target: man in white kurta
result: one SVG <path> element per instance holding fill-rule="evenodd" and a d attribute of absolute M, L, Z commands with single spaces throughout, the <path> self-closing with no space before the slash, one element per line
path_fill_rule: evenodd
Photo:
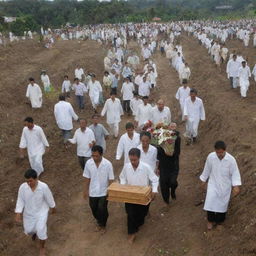
<path fill-rule="evenodd" d="M 80 65 L 77 65 L 77 68 L 75 70 L 75 78 L 77 78 L 81 81 L 82 81 L 84 74 L 85 76 L 83 68 L 80 67 Z"/>
<path fill-rule="evenodd" d="M 43 82 L 44 90 L 45 92 L 49 92 L 50 90 L 50 86 L 51 86 L 49 77 L 46 73 L 46 71 L 42 71 L 41 78 L 42 84 Z"/>
<path fill-rule="evenodd" d="M 227 76 L 230 80 L 231 89 L 232 88 L 237 88 L 239 72 L 239 68 L 241 67 L 241 63 L 237 60 L 237 56 L 234 54 L 230 60 L 228 61 L 226 69 Z"/>
<path fill-rule="evenodd" d="M 152 109 L 151 117 L 151 121 L 152 121 L 154 125 L 156 125 L 160 123 L 167 125 L 169 125 L 171 122 L 171 113 L 170 108 L 164 105 L 164 101 L 161 99 L 157 101 L 157 106 Z"/>
<path fill-rule="evenodd" d="M 143 104 L 143 102 L 139 97 L 137 92 L 136 91 L 132 94 L 135 96 L 131 99 L 130 103 L 130 107 L 132 111 L 133 116 L 136 116 L 138 109 L 139 105 L 142 104 Z"/>
<path fill-rule="evenodd" d="M 116 94 L 115 92 L 111 92 L 111 96 L 105 103 L 101 113 L 101 116 L 107 115 L 107 123 L 109 126 L 111 135 L 112 135 L 116 138 L 118 137 L 119 131 L 119 124 L 121 120 L 121 115 L 123 115 L 123 109 L 120 101 L 117 97 L 116 99 Z"/>
<path fill-rule="evenodd" d="M 100 83 L 96 78 L 94 74 L 92 74 L 92 78 L 91 79 L 88 83 L 88 85 L 89 95 L 91 100 L 92 106 L 95 111 L 97 111 L 97 106 L 99 105 L 100 101 L 100 96 L 102 93 L 102 87 Z"/>
<path fill-rule="evenodd" d="M 198 128 L 200 120 L 205 120 L 205 112 L 203 102 L 200 98 L 197 97 L 197 92 L 195 89 L 191 89 L 190 92 L 190 97 L 189 97 L 185 100 L 184 109 L 184 119 L 186 122 L 186 136 L 194 142 L 196 141 L 196 138 L 198 134 Z"/>
<path fill-rule="evenodd" d="M 200 179 L 205 187 L 207 181 L 208 181 L 206 198 L 204 206 L 204 210 L 207 211 L 208 222 L 207 226 L 209 230 L 213 228 L 213 224 L 221 224 L 225 219 L 225 215 L 227 211 L 229 202 L 230 200 L 231 192 L 233 192 L 233 195 L 237 195 L 240 191 L 241 181 L 240 173 L 235 159 L 233 156 L 226 152 L 226 144 L 222 141 L 217 141 L 215 144 L 215 152 L 210 153 L 207 158 L 203 172 L 200 177 Z"/>
<path fill-rule="evenodd" d="M 42 92 L 40 86 L 34 82 L 34 78 L 29 78 L 29 82 L 30 82 L 28 86 L 27 85 L 26 97 L 30 100 L 32 108 L 41 108 L 42 106 Z"/>
<path fill-rule="evenodd" d="M 249 79 L 251 76 L 251 72 L 249 67 L 244 60 L 242 63 L 242 66 L 239 68 L 238 73 L 240 89 L 241 97 L 244 98 L 247 96 L 247 92 L 250 84 Z"/>
<path fill-rule="evenodd" d="M 152 107 L 148 102 L 148 98 L 149 97 L 145 96 L 143 98 L 143 104 L 140 104 L 138 107 L 137 114 L 136 112 L 135 121 L 137 122 L 137 126 L 140 127 L 141 127 L 147 122 L 152 120 Z"/>
<path fill-rule="evenodd" d="M 59 102 L 55 104 L 54 109 L 54 114 L 58 127 L 61 129 L 64 140 L 64 145 L 71 136 L 71 132 L 73 128 L 73 119 L 77 121 L 78 119 L 78 117 L 74 111 L 74 110 L 71 104 L 70 103 L 65 101 L 65 96 L 61 95 L 59 97 Z"/>
<path fill-rule="evenodd" d="M 254 80 L 256 83 L 256 65 L 255 63 L 253 70 L 252 71 L 252 75 L 254 76 Z"/>
<path fill-rule="evenodd" d="M 132 148 L 136 148 L 140 143 L 140 135 L 134 131 L 134 127 L 133 123 L 130 123 L 130 122 L 126 124 L 126 133 L 121 136 L 117 147 L 116 158 L 116 160 L 120 160 L 123 154 L 124 156 L 124 164 L 129 162 L 129 158 L 128 154 L 130 149 Z"/>
<path fill-rule="evenodd" d="M 189 97 L 190 93 L 190 89 L 187 84 L 187 80 L 185 79 L 182 81 L 183 85 L 184 86 L 179 87 L 178 92 L 177 90 L 176 96 L 175 96 L 177 100 L 179 100 L 182 116 L 183 118 L 184 108 L 185 100 Z"/>
<path fill-rule="evenodd" d="M 16 216 L 16 221 L 21 223 L 21 215 L 23 215 L 23 221 L 24 233 L 27 235 L 31 235 L 34 241 L 37 236 L 40 241 L 40 256 L 45 256 L 45 250 L 44 245 L 47 238 L 47 222 L 49 210 L 51 208 L 53 214 L 55 211 L 55 202 L 52 194 L 47 184 L 38 180 L 36 171 L 32 169 L 28 169 L 24 175 L 26 180 L 20 187 L 18 192 L 18 196 L 15 210 Z"/>
<path fill-rule="evenodd" d="M 37 173 L 38 177 L 44 171 L 42 158 L 46 147 L 50 147 L 42 128 L 34 124 L 34 122 L 32 118 L 31 117 L 27 117 L 24 121 L 25 122 L 25 126 L 23 129 L 21 138 L 19 146 L 20 150 L 20 156 L 23 160 L 24 156 L 24 150 L 27 149 L 27 151 L 31 168 L 35 170 Z"/>

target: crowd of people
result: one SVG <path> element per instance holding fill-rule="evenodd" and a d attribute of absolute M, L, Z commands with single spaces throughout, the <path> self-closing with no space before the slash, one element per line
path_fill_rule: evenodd
<path fill-rule="evenodd" d="M 178 186 L 179 160 L 182 139 L 175 123 L 170 109 L 161 97 L 156 101 L 156 105 L 149 103 L 153 92 L 159 89 L 157 64 L 154 59 L 155 54 L 163 55 L 168 59 L 171 67 L 177 71 L 177 79 L 179 86 L 175 97 L 179 101 L 182 119 L 186 125 L 185 137 L 188 146 L 197 142 L 199 122 L 205 119 L 204 101 L 197 96 L 197 90 L 188 86 L 192 74 L 184 55 L 179 39 L 182 29 L 198 35 L 193 29 L 193 25 L 179 22 L 167 24 L 157 24 L 99 25 L 82 30 L 91 40 L 97 40 L 109 47 L 103 62 L 105 70 L 101 82 L 94 73 L 89 73 L 80 66 L 76 67 L 74 74 L 75 80 L 71 82 L 68 75 L 64 76 L 58 103 L 54 107 L 54 114 L 57 126 L 62 134 L 64 147 L 68 149 L 72 143 L 76 145 L 78 162 L 83 172 L 84 182 L 84 199 L 88 200 L 93 215 L 97 222 L 97 230 L 105 234 L 109 214 L 108 209 L 107 188 L 115 179 L 113 164 L 113 159 L 106 159 L 104 155 L 108 148 L 108 141 L 118 140 L 115 158 L 118 162 L 124 159 L 123 167 L 118 180 L 122 184 L 152 187 L 152 201 L 157 193 L 159 185 L 163 201 L 169 207 L 171 199 L 176 201 L 176 190 Z M 20 143 L 20 157 L 24 158 L 26 148 L 28 154 L 30 167 L 25 174 L 26 182 L 20 186 L 16 208 L 16 220 L 20 222 L 23 213 L 24 232 L 32 237 L 33 241 L 37 236 L 40 241 L 40 256 L 45 255 L 45 242 L 47 238 L 47 220 L 50 207 L 55 214 L 55 203 L 49 187 L 39 179 L 41 174 L 44 170 L 43 163 L 43 156 L 49 148 L 49 144 L 42 128 L 34 122 L 33 117 L 26 117 Z M 226 144 L 222 141 L 217 141 L 214 146 L 215 151 L 208 156 L 202 175 L 199 177 L 204 187 L 207 182 L 207 193 L 204 209 L 207 213 L 207 227 L 209 231 L 216 225 L 223 223 L 228 208 L 231 192 L 235 195 L 239 194 L 241 183 L 240 175 L 235 158 L 226 152 Z M 127 218 L 128 241 L 133 243 L 141 225 L 143 225 L 149 210 L 150 204 L 146 206 L 137 204 L 125 203 Z M 175 137 L 174 148 L 171 154 L 160 146 L 152 145 L 152 133 L 145 128 L 150 123 L 154 128 L 162 124 L 169 129 Z M 27 89 L 26 97 L 30 100 L 32 108 L 43 108 L 43 94 L 39 85 L 35 83 L 35 79 L 31 77 Z M 40 75 L 45 94 L 50 93 L 51 84 L 48 74 L 44 69 Z M 131 120 L 125 124 L 126 132 L 120 136 L 118 128 L 125 114 Z M 90 126 L 83 115 L 94 111 Z M 80 126 L 74 133 L 72 138 L 73 121 L 78 121 Z M 138 46 L 136 49 L 129 47 L 129 41 L 136 41 Z M 69 99 L 74 96 L 78 107 L 73 107 Z M 105 115 L 108 128 L 101 124 L 101 120 Z M 90 99 L 91 109 L 85 102 L 88 95 Z"/>

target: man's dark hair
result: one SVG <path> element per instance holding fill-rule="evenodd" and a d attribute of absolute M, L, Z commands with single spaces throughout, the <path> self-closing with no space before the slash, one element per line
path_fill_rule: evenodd
<path fill-rule="evenodd" d="M 59 101 L 65 101 L 65 95 L 61 94 L 59 96 Z"/>
<path fill-rule="evenodd" d="M 31 77 L 28 79 L 31 83 L 31 81 L 35 81 L 35 79 Z"/>
<path fill-rule="evenodd" d="M 74 78 L 74 81 L 79 81 L 79 79 L 78 78 Z"/>
<path fill-rule="evenodd" d="M 64 78 L 68 78 L 68 75 L 65 75 Z"/>
<path fill-rule="evenodd" d="M 110 96 L 115 95 L 116 97 L 117 93 L 113 91 L 112 91 L 110 92 Z"/>
<path fill-rule="evenodd" d="M 183 79 L 182 82 L 182 84 L 187 84 L 188 82 L 188 80 L 187 79 Z"/>
<path fill-rule="evenodd" d="M 29 178 L 36 179 L 37 179 L 37 172 L 33 169 L 29 169 L 25 172 L 24 177 L 27 179 L 31 179 Z"/>
<path fill-rule="evenodd" d="M 197 90 L 193 88 L 190 90 L 190 93 L 193 93 L 197 94 Z"/>
<path fill-rule="evenodd" d="M 141 153 L 140 149 L 136 148 L 132 148 L 131 150 L 130 148 L 129 155 L 130 156 L 138 156 L 136 157 L 140 158 Z"/>
<path fill-rule="evenodd" d="M 143 96 L 142 99 L 149 99 L 149 97 L 147 96 Z"/>
<path fill-rule="evenodd" d="M 33 123 L 34 121 L 32 117 L 26 117 L 24 120 L 24 122 Z"/>
<path fill-rule="evenodd" d="M 224 141 L 217 141 L 214 146 L 215 150 L 217 150 L 221 149 L 226 150 L 226 146 L 227 147 Z"/>
<path fill-rule="evenodd" d="M 103 148 L 101 146 L 97 145 L 96 145 L 92 147 L 91 151 L 93 152 L 97 152 L 101 155 L 103 155 Z"/>
<path fill-rule="evenodd" d="M 135 128 L 133 123 L 131 122 L 127 122 L 129 123 L 126 123 L 125 129 L 127 130 L 128 129 L 132 129 L 130 128 L 134 129 Z"/>
<path fill-rule="evenodd" d="M 146 131 L 142 131 L 140 134 L 140 140 L 143 136 L 147 136 L 150 140 L 151 138 L 151 133 Z"/>

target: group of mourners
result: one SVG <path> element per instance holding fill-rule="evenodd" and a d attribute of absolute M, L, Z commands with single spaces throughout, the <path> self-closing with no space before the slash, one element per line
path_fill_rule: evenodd
<path fill-rule="evenodd" d="M 164 53 L 178 73 L 177 84 L 181 83 L 175 96 L 180 104 L 182 118 L 186 123 L 186 137 L 190 145 L 197 141 L 199 121 L 205 119 L 205 112 L 203 102 L 197 95 L 197 90 L 187 86 L 192 73 L 184 59 L 181 46 L 178 42 L 174 47 L 175 39 L 181 32 L 181 25 L 173 23 L 171 25 L 159 24 L 116 25 L 112 27 L 102 25 L 93 29 L 93 33 L 105 38 L 103 31 L 111 31 L 111 46 L 104 60 L 104 66 L 105 70 L 102 81 L 103 87 L 94 73 L 87 73 L 79 64 L 75 70 L 73 84 L 65 74 L 58 103 L 54 105 L 54 114 L 56 123 L 62 134 L 64 146 L 68 149 L 70 144 L 76 144 L 78 162 L 83 172 L 84 182 L 84 198 L 89 200 L 89 205 L 93 215 L 97 222 L 97 230 L 105 234 L 109 214 L 108 209 L 107 190 L 109 185 L 115 180 L 112 159 L 106 159 L 104 154 L 108 149 L 105 141 L 119 139 L 116 151 L 116 160 L 120 161 L 123 156 L 124 164 L 118 180 L 122 184 L 152 187 L 152 201 L 155 197 L 159 186 L 164 203 L 169 207 L 171 199 L 176 201 L 176 190 L 178 186 L 179 162 L 181 139 L 176 123 L 172 122 L 171 110 L 162 99 L 157 100 L 155 107 L 149 103 L 152 92 L 158 88 L 157 81 L 158 77 L 157 66 L 154 60 L 154 55 L 158 50 L 160 55 Z M 24 158 L 26 148 L 31 168 L 25 172 L 26 182 L 20 185 L 16 207 L 16 219 L 19 223 L 23 214 L 24 233 L 32 236 L 33 241 L 36 237 L 40 240 L 40 256 L 45 255 L 45 242 L 47 238 L 47 222 L 49 207 L 54 214 L 55 210 L 55 202 L 48 185 L 38 179 L 44 170 L 43 163 L 43 155 L 49 148 L 49 144 L 42 128 L 35 124 L 32 117 L 26 117 L 20 143 L 20 157 Z M 238 195 L 241 182 L 240 174 L 235 158 L 226 152 L 226 144 L 222 141 L 217 141 L 214 146 L 215 151 L 208 156 L 202 175 L 200 176 L 203 186 L 207 186 L 207 192 L 204 209 L 207 213 L 207 227 L 210 231 L 215 225 L 222 224 L 225 218 L 231 194 Z M 137 204 L 125 203 L 127 218 L 128 239 L 130 243 L 134 242 L 136 235 L 149 212 L 150 204 L 146 206 Z M 167 153 L 162 147 L 151 145 L 152 134 L 144 128 L 149 121 L 154 127 L 162 123 L 176 136 L 173 154 Z M 32 108 L 41 108 L 43 95 L 40 86 L 30 77 L 26 95 L 30 100 Z M 91 120 L 92 124 L 88 126 L 87 120 L 79 116 L 91 112 L 90 108 L 84 103 L 88 92 L 94 114 Z M 50 80 L 45 70 L 40 74 L 45 93 L 49 93 L 51 86 Z M 125 123 L 126 132 L 119 137 L 119 125 L 124 114 L 135 120 Z M 127 46 L 128 40 L 137 40 L 141 54 Z M 73 89 L 77 103 L 77 107 L 80 111 L 78 116 L 69 100 L 73 95 Z M 74 133 L 72 138 L 73 121 L 78 121 L 80 126 Z M 99 120 L 106 115 L 107 129 Z M 170 41 L 162 40 L 169 36 Z M 110 98 L 103 99 L 110 94 Z M 118 88 L 121 80 L 122 86 Z M 117 97 L 119 93 L 121 100 Z"/>

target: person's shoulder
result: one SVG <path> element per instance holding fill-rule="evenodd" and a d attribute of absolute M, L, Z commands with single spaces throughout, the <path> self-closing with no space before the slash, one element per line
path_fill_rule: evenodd
<path fill-rule="evenodd" d="M 226 152 L 226 154 L 225 158 L 230 161 L 232 162 L 236 162 L 236 161 L 235 157 L 230 154 L 231 153 Z"/>
<path fill-rule="evenodd" d="M 207 159 L 213 159 L 217 157 L 215 150 L 214 152 L 209 153 L 207 157 Z"/>
<path fill-rule="evenodd" d="M 112 163 L 109 161 L 111 160 L 109 160 L 104 157 L 102 159 L 104 165 L 111 166 L 112 168 Z"/>
<path fill-rule="evenodd" d="M 39 180 L 38 181 L 38 187 L 44 189 L 48 189 L 49 188 L 47 184 L 46 183 Z"/>
<path fill-rule="evenodd" d="M 30 187 L 29 186 L 27 183 L 28 182 L 25 182 L 21 184 L 19 188 L 19 190 L 24 190 Z"/>

